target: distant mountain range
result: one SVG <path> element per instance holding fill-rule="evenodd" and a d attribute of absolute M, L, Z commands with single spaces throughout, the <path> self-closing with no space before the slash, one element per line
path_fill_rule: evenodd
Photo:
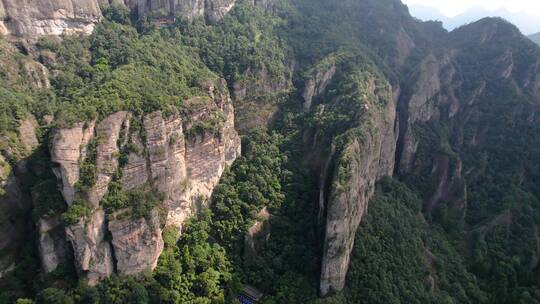
<path fill-rule="evenodd" d="M 501 17 L 516 25 L 524 34 L 529 35 L 540 31 L 540 17 L 525 13 L 526 12 L 514 12 L 504 9 L 500 9 L 495 11 L 491 11 L 481 8 L 472 8 L 459 15 L 452 17 L 448 17 L 436 8 L 419 5 L 408 5 L 411 15 L 422 20 L 435 20 L 442 21 L 445 28 L 451 30 L 458 27 L 478 20 L 485 17 Z"/>
<path fill-rule="evenodd" d="M 539 45 L 540 45 L 540 32 L 533 34 L 528 36 L 531 40 Z"/>

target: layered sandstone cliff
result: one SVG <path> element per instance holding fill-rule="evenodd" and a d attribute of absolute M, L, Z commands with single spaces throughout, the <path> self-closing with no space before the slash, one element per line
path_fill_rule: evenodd
<path fill-rule="evenodd" d="M 358 127 L 348 130 L 339 141 L 337 151 L 334 156 L 334 168 L 326 206 L 326 225 L 320 285 L 320 294 L 324 296 L 330 293 L 342 290 L 345 284 L 345 279 L 348 269 L 356 231 L 363 217 L 367 211 L 369 201 L 374 192 L 376 182 L 383 177 L 392 175 L 394 167 L 394 160 L 397 137 L 396 122 L 396 105 L 391 88 L 388 83 L 384 89 L 375 84 L 375 79 L 370 77 L 361 85 L 366 90 L 358 93 L 363 96 L 363 110 Z"/>
<path fill-rule="evenodd" d="M 0 1 L 0 33 L 4 35 L 10 35 L 30 39 L 41 36 L 46 35 L 81 34 L 91 34 L 95 25 L 101 19 L 101 12 L 97 0 L 88 1 L 76 0 L 27 0 L 23 1 L 7 0 Z"/>
<path fill-rule="evenodd" d="M 230 165 L 240 153 L 240 139 L 234 128 L 234 112 L 226 88 L 225 82 L 221 80 L 207 86 L 209 97 L 195 97 L 185 102 L 187 114 L 154 112 L 138 117 L 128 112 L 119 112 L 109 115 L 99 122 L 75 124 L 72 128 L 55 130 L 51 137 L 51 160 L 56 165 L 55 172 L 62 186 L 62 193 L 67 205 L 83 203 L 87 211 L 77 223 L 69 225 L 66 229 L 66 236 L 73 250 L 77 270 L 91 285 L 109 276 L 116 270 L 120 275 L 132 275 L 153 270 L 163 249 L 162 229 L 166 226 L 180 229 L 184 223 L 208 198 L 226 166 Z M 162 198 L 149 214 L 137 217 L 132 206 L 124 206 L 122 210 L 112 211 L 110 206 L 105 206 L 104 201 L 112 186 L 115 192 L 141 191 Z M 51 271 L 62 261 L 61 250 L 41 250 L 45 270 Z M 49 234 L 55 227 L 41 230 L 41 248 L 56 248 L 55 237 Z M 92 184 L 82 185 L 84 171 L 80 168 L 91 161 L 95 167 L 95 178 Z M 135 205 L 142 202 L 133 201 Z"/>
<path fill-rule="evenodd" d="M 136 10 L 140 16 L 150 14 L 161 17 L 166 17 L 183 16 L 190 19 L 201 17 L 210 22 L 217 22 L 222 18 L 234 7 L 236 0 L 178 0 L 168 1 L 156 0 L 152 1 L 139 0 L 135 1 L 127 1 L 126 5 Z"/>
<path fill-rule="evenodd" d="M 234 7 L 238 0 L 169 0 L 154 0 L 150 1 L 144 0 L 123 0 L 126 6 L 136 10 L 139 16 L 147 15 L 151 15 L 155 17 L 169 17 L 182 16 L 189 19 L 200 18 L 204 18 L 207 22 L 212 23 L 218 22 L 220 20 Z M 263 8 L 268 8 L 271 4 L 271 0 L 252 0 L 248 2 Z"/>
<path fill-rule="evenodd" d="M 208 22 L 213 23 L 219 21 L 234 7 L 236 0 L 153 0 L 149 1 L 145 0 L 26 0 L 22 1 L 14 0 L 0 0 L 0 35 L 5 35 L 29 41 L 36 41 L 39 37 L 51 35 L 55 36 L 81 34 L 88 35 L 92 33 L 95 26 L 102 18 L 100 6 L 115 4 L 125 5 L 137 12 L 139 16 L 149 15 L 158 18 L 173 18 L 177 16 L 181 16 L 191 19 L 202 17 Z M 272 3 L 268 0 L 255 0 L 252 4 L 267 8 Z"/>

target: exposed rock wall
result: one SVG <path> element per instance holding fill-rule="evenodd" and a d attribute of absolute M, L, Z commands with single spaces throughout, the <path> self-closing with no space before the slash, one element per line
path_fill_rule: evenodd
<path fill-rule="evenodd" d="M 53 271 L 60 265 L 68 260 L 70 255 L 68 242 L 67 241 L 65 230 L 61 222 L 60 216 L 54 216 L 56 217 L 43 218 L 39 219 L 37 225 L 39 238 L 38 242 L 41 261 L 43 269 L 48 273 Z"/>
<path fill-rule="evenodd" d="M 394 167 L 394 161 L 397 136 L 396 123 L 396 106 L 391 89 L 376 93 L 374 83 L 368 83 L 367 88 L 371 91 L 364 95 L 378 97 L 367 100 L 359 127 L 349 130 L 345 142 L 336 154 L 334 173 L 326 209 L 326 231 L 323 255 L 320 286 L 320 292 L 323 296 L 343 289 L 357 229 L 363 217 L 367 211 L 368 203 L 374 192 L 376 182 L 383 177 L 392 175 Z"/>
<path fill-rule="evenodd" d="M 452 98 L 442 99 L 446 97 L 442 94 L 443 89 L 448 87 L 452 81 L 455 73 L 455 69 L 451 64 L 451 58 L 447 55 L 439 57 L 430 55 L 421 62 L 420 71 L 416 84 L 416 88 L 411 96 L 405 96 L 406 109 L 401 113 L 402 135 L 400 147 L 401 149 L 399 168 L 400 173 L 405 173 L 409 172 L 414 164 L 414 160 L 418 146 L 418 142 L 413 133 L 413 128 L 416 123 L 420 123 L 438 119 L 440 116 L 440 107 L 442 103 L 448 102 L 454 105 L 459 103 L 453 94 L 446 96 Z"/>
<path fill-rule="evenodd" d="M 181 228 L 183 224 L 211 194 L 226 166 L 231 164 L 240 155 L 240 139 L 234 128 L 234 111 L 224 80 L 219 80 L 206 86 L 209 97 L 195 97 L 185 102 L 188 114 L 173 113 L 168 115 L 158 111 L 137 117 L 128 112 L 117 112 L 106 117 L 98 123 L 77 124 L 73 128 L 55 130 L 51 137 L 51 157 L 56 166 L 55 173 L 62 185 L 62 192 L 67 203 L 71 204 L 75 200 L 85 202 L 90 213 L 75 224 L 66 229 L 67 238 L 71 244 L 79 274 L 92 284 L 111 275 L 115 268 L 120 275 L 131 275 L 153 270 L 163 249 L 162 230 L 164 225 Z M 112 182 L 117 177 L 123 192 L 138 188 L 162 194 L 164 201 L 154 209 L 148 218 L 132 218 L 129 208 L 107 215 L 101 204 Z M 89 159 L 90 140 L 95 141 L 95 181 L 93 185 L 78 186 L 81 164 Z M 62 258 L 54 256 L 55 249 L 44 250 L 42 259 L 51 261 L 46 269 L 51 272 L 55 267 L 55 261 Z M 52 248 L 51 236 L 46 233 L 41 238 L 47 243 L 40 246 Z M 124 152 L 125 157 L 121 164 L 119 158 Z M 213 129 L 200 129 L 211 124 Z M 105 238 L 110 233 L 111 239 Z"/>
<path fill-rule="evenodd" d="M 160 221 L 158 212 L 154 210 L 148 219 L 142 218 L 134 220 L 127 215 L 125 215 L 125 211 L 121 211 L 113 215 L 109 221 L 108 227 L 112 236 L 112 244 L 117 262 L 116 266 L 118 274 L 122 276 L 131 275 L 135 275 L 153 270 L 156 266 L 164 245 L 163 241 Z"/>
<path fill-rule="evenodd" d="M 256 256 L 262 245 L 266 243 L 270 237 L 271 231 L 270 219 L 271 215 L 265 206 L 257 215 L 257 220 L 248 230 L 245 235 L 244 240 L 244 258 L 249 260 L 253 260 Z"/>
<path fill-rule="evenodd" d="M 92 188 L 86 191 L 86 199 L 92 208 L 97 208 L 102 199 L 107 191 L 109 185 L 118 169 L 118 156 L 120 152 L 120 147 L 125 145 L 125 142 L 120 142 L 121 131 L 126 132 L 126 129 L 121 129 L 129 124 L 129 119 L 131 115 L 127 112 L 122 111 L 113 114 L 107 117 L 98 124 L 95 131 L 97 144 L 95 165 L 97 174 L 95 184 Z"/>
<path fill-rule="evenodd" d="M 40 36 L 47 35 L 82 34 L 89 34 L 93 31 L 95 24 L 101 19 L 101 13 L 97 0 L 2 0 L 0 3 L 0 34 L 7 35 L 29 39 L 34 39 Z"/>
<path fill-rule="evenodd" d="M 189 19 L 199 18 L 201 17 L 210 23 L 214 23 L 220 20 L 231 10 L 232 10 L 237 2 L 237 0 L 153 0 L 149 1 L 145 0 L 124 0 L 127 6 L 137 10 L 139 16 L 151 14 L 157 17 L 168 17 L 183 16 Z M 273 0 L 254 0 L 250 3 L 265 8 L 269 8 Z"/>
<path fill-rule="evenodd" d="M 80 170 L 79 166 L 86 154 L 86 148 L 89 142 L 94 136 L 94 122 L 90 123 L 79 123 L 69 129 L 60 129 L 53 131 L 51 142 L 51 161 L 57 165 L 53 170 L 55 174 L 62 181 L 62 193 L 67 204 L 71 204 L 75 199 L 76 190 L 75 185 L 79 179 Z"/>
<path fill-rule="evenodd" d="M 71 244 L 73 249 L 75 265 L 80 277 L 86 279 L 89 285 L 94 286 L 101 280 L 108 277 L 113 273 L 114 269 L 113 255 L 110 244 L 106 239 L 107 231 L 107 224 L 104 210 L 98 210 L 86 217 L 80 219 L 79 223 L 69 226 L 66 230 L 67 239 Z"/>
<path fill-rule="evenodd" d="M 274 78 L 265 66 L 261 68 L 257 69 L 248 68 L 243 74 L 242 79 L 237 81 L 234 85 L 234 94 L 236 99 L 240 100 L 256 97 L 264 94 L 275 93 L 286 91 L 291 88 L 292 84 L 291 75 L 289 73 L 285 73 Z"/>
<path fill-rule="evenodd" d="M 7 35 L 19 39 L 35 42 L 39 37 L 51 35 L 55 36 L 80 34 L 87 35 L 92 33 L 96 24 L 101 20 L 102 16 L 100 5 L 117 4 L 123 4 L 132 9 L 137 11 L 138 15 L 142 16 L 150 14 L 156 17 L 168 17 L 183 16 L 189 19 L 201 17 L 210 23 L 214 23 L 222 19 L 236 4 L 236 0 L 0 0 L 0 35 Z M 254 0 L 252 4 L 267 8 L 271 5 L 271 0 Z"/>
<path fill-rule="evenodd" d="M 323 93 L 326 88 L 334 76 L 336 72 L 336 65 L 332 64 L 324 69 L 318 71 L 313 75 L 307 79 L 302 97 L 304 98 L 304 104 L 303 104 L 305 111 L 310 110 L 314 98 Z"/>

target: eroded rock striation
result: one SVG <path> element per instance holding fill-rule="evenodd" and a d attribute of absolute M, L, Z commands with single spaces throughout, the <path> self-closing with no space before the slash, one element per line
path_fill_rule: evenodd
<path fill-rule="evenodd" d="M 137 1 L 128 1 L 127 5 L 136 10 L 140 16 L 150 14 L 152 14 L 157 17 L 168 17 L 183 16 L 189 19 L 193 19 L 198 17 L 202 17 L 209 22 L 217 22 L 228 12 L 234 7 L 236 0 L 184 0 L 162 1 L 157 0 L 151 1 L 139 0 Z"/>
<path fill-rule="evenodd" d="M 355 235 L 358 227 L 368 208 L 368 203 L 374 192 L 376 182 L 385 176 L 391 176 L 393 172 L 397 132 L 395 123 L 396 119 L 396 104 L 391 87 L 388 83 L 383 90 L 375 84 L 375 78 L 369 77 L 363 84 L 365 91 L 357 93 L 366 97 L 363 104 L 364 109 L 359 126 L 348 131 L 345 136 L 338 145 L 338 150 L 333 157 L 335 163 L 326 206 L 326 223 L 320 286 L 320 292 L 323 296 L 343 289 L 353 247 Z"/>
<path fill-rule="evenodd" d="M 88 284 L 92 286 L 97 284 L 101 280 L 110 276 L 114 272 L 113 255 L 110 244 L 106 239 L 107 229 L 107 224 L 104 210 L 97 210 L 90 215 L 80 219 L 79 222 L 66 228 L 67 239 L 71 244 L 73 249 L 75 266 L 80 276 L 87 280 Z"/>
<path fill-rule="evenodd" d="M 1 0 L 0 5 L 0 34 L 18 39 L 34 42 L 40 37 L 45 36 L 79 35 L 88 35 L 92 33 L 96 24 L 102 19 L 102 13 L 100 7 L 112 4 L 117 5 L 124 5 L 137 12 L 139 16 L 149 15 L 156 18 L 173 18 L 177 16 L 181 16 L 191 19 L 201 17 L 210 23 L 214 23 L 222 19 L 236 4 L 236 0 L 149 0 L 26 0 L 22 1 L 16 0 Z M 254 0 L 253 4 L 267 9 L 272 3 L 268 0 Z"/>
<path fill-rule="evenodd" d="M 2 0 L 0 3 L 0 33 L 4 35 L 9 35 L 23 38 L 31 40 L 44 35 L 53 35 L 57 36 L 67 34 L 90 34 L 101 17 L 101 12 L 97 0 L 86 1 L 84 0 L 27 0 L 23 1 L 13 0 Z"/>
<path fill-rule="evenodd" d="M 117 262 L 116 266 L 119 275 L 123 276 L 130 275 L 135 275 L 153 270 L 156 266 L 164 245 L 162 236 L 161 225 L 158 211 L 154 209 L 148 218 L 142 218 L 134 220 L 127 215 L 125 210 L 114 214 L 109 221 L 109 228 L 112 238 L 112 244 Z"/>
<path fill-rule="evenodd" d="M 67 227 L 65 233 L 74 251 L 76 267 L 81 275 L 92 285 L 109 276 L 116 270 L 119 275 L 133 275 L 153 270 L 163 249 L 162 229 L 166 226 L 180 229 L 185 221 L 205 202 L 212 192 L 226 166 L 230 165 L 240 155 L 240 139 L 234 128 L 234 110 L 223 79 L 206 85 L 208 97 L 194 97 L 185 103 L 188 114 L 155 112 L 137 116 L 125 111 L 114 113 L 95 123 L 76 124 L 73 128 L 55 130 L 51 137 L 51 159 L 56 165 L 55 172 L 61 184 L 64 198 L 68 204 L 83 204 L 87 210 L 78 222 Z M 104 203 L 111 187 L 115 187 L 115 191 L 129 192 L 135 190 L 153 194 L 162 199 L 149 214 L 136 216 L 132 206 L 112 212 Z M 54 236 L 50 234 L 56 227 L 42 230 L 43 260 L 49 261 L 46 270 L 51 271 L 62 260 L 62 256 L 54 256 Z M 94 178 L 89 185 L 86 171 L 80 168 L 84 166 L 95 168 Z"/>

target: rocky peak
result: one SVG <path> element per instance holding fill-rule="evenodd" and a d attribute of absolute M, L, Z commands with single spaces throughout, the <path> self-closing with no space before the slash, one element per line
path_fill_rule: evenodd
<path fill-rule="evenodd" d="M 506 43 L 515 38 L 522 38 L 522 35 L 517 27 L 504 19 L 497 17 L 488 17 L 461 27 L 451 32 L 449 41 L 455 46 L 460 46 L 470 44 L 498 43 Z"/>
<path fill-rule="evenodd" d="M 68 129 L 58 129 L 53 132 L 51 138 L 51 161 L 57 165 L 53 170 L 56 175 L 62 181 L 62 193 L 67 204 L 71 204 L 74 200 L 76 191 L 75 184 L 79 181 L 80 169 L 79 165 L 86 155 L 86 148 L 89 142 L 94 136 L 94 128 L 95 122 L 88 123 L 79 123 Z"/>

